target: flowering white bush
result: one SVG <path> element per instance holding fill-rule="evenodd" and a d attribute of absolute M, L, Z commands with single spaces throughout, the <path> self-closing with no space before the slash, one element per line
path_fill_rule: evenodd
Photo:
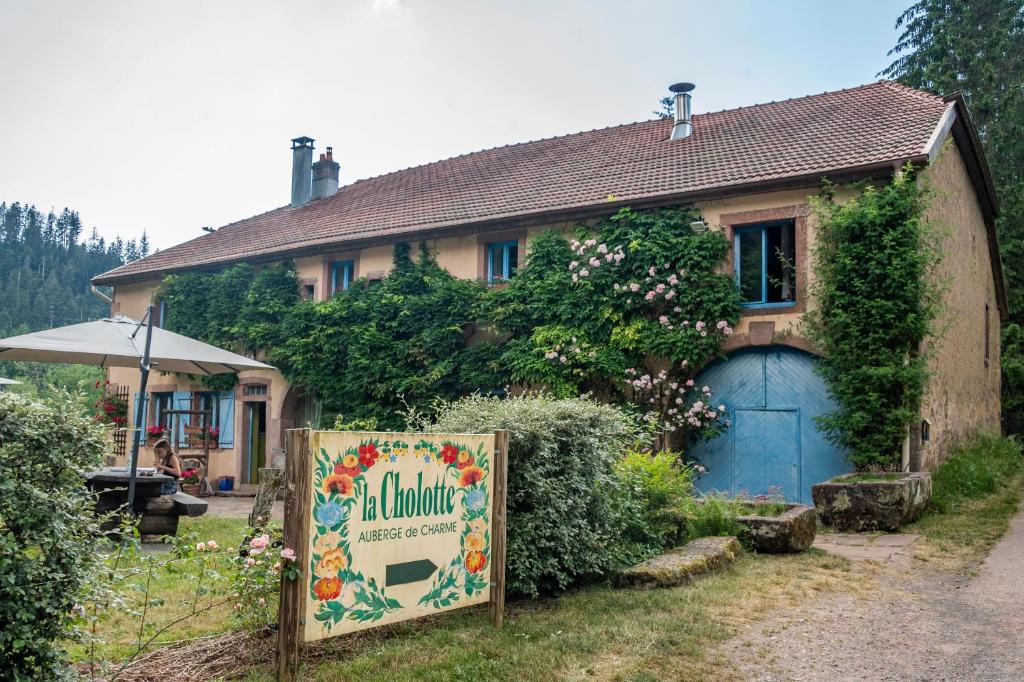
<path fill-rule="evenodd" d="M 708 362 L 717 357 L 739 318 L 741 301 L 735 280 L 719 268 L 728 253 L 728 243 L 719 232 L 692 233 L 688 223 L 696 217 L 688 208 L 671 208 L 640 212 L 626 209 L 579 231 L 575 240 L 553 231 L 534 238 L 527 262 L 505 289 L 495 293 L 496 305 L 489 309 L 499 331 L 508 334 L 501 360 L 513 380 L 567 397 L 589 393 L 603 400 L 626 400 L 635 404 L 659 430 L 672 434 L 677 445 L 690 438 L 716 434 L 726 424 L 701 390 L 680 390 Z"/>

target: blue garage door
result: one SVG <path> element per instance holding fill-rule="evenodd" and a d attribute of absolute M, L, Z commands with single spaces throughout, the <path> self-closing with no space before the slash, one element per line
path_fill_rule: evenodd
<path fill-rule="evenodd" d="M 755 496 L 778 486 L 787 500 L 811 503 L 811 485 L 852 470 L 845 454 L 819 431 L 814 418 L 832 410 L 834 406 L 821 379 L 814 371 L 814 358 L 811 354 L 785 347 L 774 346 L 740 351 L 706 368 L 697 378 L 698 385 L 709 385 L 717 403 L 725 405 L 732 426 L 718 438 L 698 444 L 689 454 L 709 469 L 696 483 L 701 492 L 716 491 L 734 495 L 746 492 Z"/>

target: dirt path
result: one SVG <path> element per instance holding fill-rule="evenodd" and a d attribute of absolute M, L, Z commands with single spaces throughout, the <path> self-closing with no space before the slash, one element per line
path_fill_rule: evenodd
<path fill-rule="evenodd" d="M 786 612 L 757 625 L 726 644 L 721 653 L 733 664 L 742 680 L 913 680 L 917 681 L 1024 680 L 1024 510 L 972 577 L 923 570 L 908 557 L 887 567 L 879 577 L 880 589 L 865 600 L 849 595 L 832 595 Z"/>

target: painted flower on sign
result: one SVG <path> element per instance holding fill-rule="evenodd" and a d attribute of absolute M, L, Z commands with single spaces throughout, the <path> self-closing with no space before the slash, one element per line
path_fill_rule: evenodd
<path fill-rule="evenodd" d="M 315 511 L 315 517 L 318 523 L 330 529 L 334 529 L 341 525 L 346 519 L 348 515 L 347 509 L 337 502 L 331 501 L 317 507 Z"/>
<path fill-rule="evenodd" d="M 354 482 L 352 477 L 347 474 L 332 473 L 324 479 L 323 490 L 326 493 L 336 492 L 344 496 L 351 496 L 354 491 Z"/>
<path fill-rule="evenodd" d="M 318 579 L 314 585 L 313 590 L 315 594 L 320 601 L 325 601 L 335 599 L 340 595 L 343 585 L 342 580 L 336 577 L 326 577 Z"/>
<path fill-rule="evenodd" d="M 466 449 L 459 452 L 456 464 L 458 469 L 463 470 L 474 464 L 474 458 Z"/>
<path fill-rule="evenodd" d="M 471 465 L 464 469 L 463 469 L 459 479 L 459 486 L 464 487 L 473 485 L 483 480 L 485 473 L 479 466 Z"/>
<path fill-rule="evenodd" d="M 479 512 L 486 506 L 486 495 L 485 491 L 479 488 L 474 488 L 467 493 L 465 497 L 465 504 L 468 509 L 474 512 Z"/>
<path fill-rule="evenodd" d="M 317 565 L 316 572 L 318 576 L 325 577 L 336 577 L 341 570 L 345 569 L 348 565 L 348 560 L 343 549 L 339 547 L 327 550 L 323 553 Z"/>
<path fill-rule="evenodd" d="M 373 466 L 380 454 L 377 450 L 375 444 L 371 442 L 365 445 L 361 445 L 358 449 L 358 460 L 361 465 L 367 469 Z"/>
<path fill-rule="evenodd" d="M 351 454 L 344 457 L 341 463 L 335 465 L 334 472 L 338 474 L 345 474 L 353 477 L 359 475 L 362 471 L 359 459 L 356 455 Z"/>
<path fill-rule="evenodd" d="M 480 551 L 484 549 L 485 545 L 484 536 L 480 533 L 472 532 L 465 535 L 464 546 L 467 551 Z"/>
<path fill-rule="evenodd" d="M 476 573 L 483 569 L 487 562 L 486 556 L 480 551 L 472 551 L 467 553 L 464 564 L 466 569 L 469 573 Z"/>
<path fill-rule="evenodd" d="M 455 463 L 460 451 L 455 445 L 447 444 L 441 448 L 441 457 L 444 464 L 449 465 Z"/>

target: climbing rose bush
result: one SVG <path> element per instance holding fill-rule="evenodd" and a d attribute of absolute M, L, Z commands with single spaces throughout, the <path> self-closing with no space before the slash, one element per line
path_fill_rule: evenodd
<path fill-rule="evenodd" d="M 503 347 L 502 364 L 508 368 L 513 380 L 531 387 L 543 387 L 565 397 L 589 392 L 602 400 L 631 402 L 652 425 L 685 441 L 716 434 L 724 428 L 723 411 L 714 407 L 710 393 L 691 383 L 694 372 L 719 354 L 740 315 L 740 295 L 732 277 L 718 271 L 728 252 L 728 243 L 719 232 L 694 233 L 688 225 L 699 216 L 688 209 L 673 208 L 639 212 L 624 209 L 591 227 L 580 228 L 574 239 L 553 231 L 535 238 L 526 264 L 506 288 L 496 293 L 491 315 L 500 331 L 511 336 Z"/>

